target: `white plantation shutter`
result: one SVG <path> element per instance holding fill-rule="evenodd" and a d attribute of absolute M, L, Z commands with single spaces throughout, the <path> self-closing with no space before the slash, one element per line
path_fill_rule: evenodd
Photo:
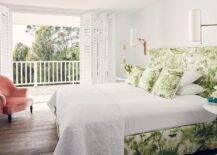
<path fill-rule="evenodd" d="M 103 83 L 114 82 L 115 80 L 115 15 L 107 12 L 102 12 L 104 13 L 100 13 L 97 17 L 98 37 L 98 58 L 97 60 L 99 64 L 98 67 L 98 75 L 99 73 L 98 79 L 98 83 Z"/>
<path fill-rule="evenodd" d="M 81 16 L 81 29 L 80 27 L 81 33 L 80 32 L 81 36 L 80 34 L 81 40 L 80 39 L 81 46 L 80 55 L 80 59 L 81 65 L 80 63 L 81 69 L 80 68 L 81 75 L 81 83 L 83 84 L 87 84 L 92 83 L 92 53 L 93 44 L 92 46 L 93 22 L 93 15 L 90 13 L 88 13 Z"/>
<path fill-rule="evenodd" d="M 108 81 L 108 72 L 109 74 L 108 65 L 109 65 L 108 62 L 108 43 L 108 22 L 107 13 L 102 13 L 98 16 L 97 20 L 98 30 L 98 58 L 97 60 L 99 65 L 98 66 L 98 75 L 99 73 L 98 79 L 98 83 L 107 83 Z"/>
<path fill-rule="evenodd" d="M 113 37 L 113 25 L 114 27 L 113 20 L 113 16 L 111 16 L 107 13 L 106 12 L 102 12 L 98 14 L 92 13 L 87 13 L 81 16 L 81 41 L 80 39 L 81 45 L 80 57 L 81 65 L 81 83 L 88 84 L 101 83 L 105 83 L 113 81 L 115 72 L 115 57 L 114 53 L 115 47 L 113 43 L 115 43 L 115 41 Z"/>
<path fill-rule="evenodd" d="M 99 66 L 99 62 L 97 61 L 98 59 L 98 31 L 97 24 L 96 20 L 97 20 L 96 14 L 94 14 L 93 17 L 93 27 L 92 42 L 92 83 L 94 84 L 98 83 L 97 79 L 98 80 L 99 73 L 98 70 Z"/>
<path fill-rule="evenodd" d="M 3 6 L 0 6 L 0 74 L 9 77 L 11 80 L 12 78 L 13 64 L 12 59 L 11 42 L 12 38 L 11 35 L 12 29 L 11 14 L 8 8 Z"/>
<path fill-rule="evenodd" d="M 116 15 L 113 13 L 108 15 L 108 34 L 107 51 L 108 57 L 107 61 L 108 65 L 108 72 L 109 70 L 108 77 L 108 81 L 111 82 L 115 82 L 116 72 L 116 65 L 115 61 L 116 57 L 115 53 L 116 49 Z"/>

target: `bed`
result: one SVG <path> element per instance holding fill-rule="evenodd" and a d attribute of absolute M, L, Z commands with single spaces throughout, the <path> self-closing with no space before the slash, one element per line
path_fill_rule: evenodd
<path fill-rule="evenodd" d="M 137 87 L 131 86 L 125 83 L 116 83 L 112 84 L 67 86 L 60 89 L 53 95 L 48 104 L 55 115 L 58 128 L 59 138 L 54 154 L 75 154 L 84 155 L 88 154 L 93 155 L 118 155 L 122 154 L 129 155 L 133 154 L 137 155 L 144 154 L 191 154 L 200 151 L 207 150 L 216 151 L 217 145 L 217 127 L 216 116 L 203 109 L 203 104 L 207 102 L 206 98 L 196 95 L 176 96 L 171 100 L 162 98 L 151 94 Z M 216 73 L 216 64 L 217 60 L 216 51 L 217 47 L 213 47 L 210 52 L 214 49 L 214 56 L 209 54 L 210 48 L 204 49 L 199 48 L 191 49 L 187 49 L 188 55 L 184 65 L 188 68 L 193 66 L 197 66 L 199 71 L 207 74 L 204 69 L 214 70 Z M 155 49 L 150 51 L 151 61 L 150 65 L 162 65 L 163 60 L 168 49 Z M 186 48 L 175 50 L 169 60 L 167 56 L 167 63 L 171 60 L 170 67 L 179 67 L 184 64 L 176 58 L 184 57 L 186 58 Z M 210 86 L 214 84 L 207 75 L 198 83 L 207 88 L 204 95 L 208 95 Z M 203 67 L 204 61 L 204 54 L 206 59 L 215 61 L 209 61 L 205 63 L 206 67 Z M 193 59 L 196 57 L 201 59 Z"/>
<path fill-rule="evenodd" d="M 55 93 L 49 103 L 49 105 L 54 113 L 56 111 L 58 125 L 59 127 L 60 139 L 56 149 L 57 149 L 58 154 L 69 154 L 75 151 L 80 154 L 86 154 L 82 150 L 78 152 L 78 146 L 72 145 L 79 140 L 76 138 L 81 138 L 81 135 L 75 138 L 75 142 L 70 140 L 77 131 L 71 132 L 71 131 L 80 129 L 82 125 L 85 125 L 97 123 L 102 124 L 118 118 L 123 120 L 123 128 L 117 128 L 117 141 L 124 138 L 119 136 L 121 135 L 125 136 L 125 155 L 127 150 L 132 153 L 134 148 L 131 146 L 133 142 L 132 138 L 136 139 L 133 135 L 140 133 L 145 133 L 162 129 L 167 129 L 182 126 L 203 123 L 212 122 L 215 120 L 216 116 L 204 110 L 202 105 L 206 103 L 206 99 L 196 95 L 182 96 L 177 96 L 172 100 L 165 99 L 148 93 L 142 89 L 123 83 L 117 83 L 113 84 L 109 84 L 90 86 L 68 86 L 61 89 Z M 106 118 L 106 114 L 116 116 L 113 118 Z M 83 141 L 88 141 L 86 136 L 80 143 L 83 144 Z M 101 107 L 100 103 L 105 102 L 105 107 Z M 109 107 L 113 112 L 107 112 Z M 105 117 L 102 119 L 96 119 L 96 117 Z M 99 128 L 96 132 L 101 132 Z M 91 151 L 95 153 L 96 147 L 95 149 Z M 81 121 L 85 123 L 81 125 Z M 123 134 L 121 134 L 121 130 L 123 130 Z M 94 139 L 94 137 L 90 137 L 90 139 Z M 213 137 L 215 141 L 217 137 Z M 75 146 L 75 150 L 71 147 Z M 120 147 L 116 149 L 120 151 Z M 101 109 L 98 112 L 97 108 Z M 93 118 L 91 119 L 87 121 L 88 118 Z M 84 131 L 89 134 L 89 131 Z M 106 104 L 112 104 L 112 106 L 108 105 Z M 63 138 L 65 134 L 67 137 Z M 110 125 L 113 126 L 112 122 Z M 93 107 L 93 109 L 89 109 Z"/>

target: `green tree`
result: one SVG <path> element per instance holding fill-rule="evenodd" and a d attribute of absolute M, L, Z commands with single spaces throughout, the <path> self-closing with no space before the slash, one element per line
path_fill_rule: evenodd
<path fill-rule="evenodd" d="M 22 43 L 18 42 L 20 43 L 17 43 L 13 53 L 13 60 L 16 61 L 26 61 L 27 59 L 27 58 L 30 48 Z"/>
<path fill-rule="evenodd" d="M 36 35 L 35 36 L 35 40 L 33 44 L 33 48 L 32 49 L 34 54 L 36 54 L 38 60 L 78 60 L 79 58 L 79 28 L 77 27 L 62 27 L 46 26 L 42 26 L 28 25 L 25 32 Z"/>
<path fill-rule="evenodd" d="M 56 60 L 77 60 L 78 62 L 79 58 L 79 43 L 76 43 L 73 47 L 69 48 L 62 52 L 57 52 L 55 53 L 54 58 Z"/>
<path fill-rule="evenodd" d="M 37 55 L 38 60 L 52 60 L 52 56 L 54 52 L 53 38 L 53 33 L 54 33 L 51 27 L 49 26 L 40 26 L 35 32 L 35 41 L 33 43 L 32 48 L 33 52 Z"/>

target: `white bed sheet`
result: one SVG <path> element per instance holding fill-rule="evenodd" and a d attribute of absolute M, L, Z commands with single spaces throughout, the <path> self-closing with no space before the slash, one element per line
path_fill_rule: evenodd
<path fill-rule="evenodd" d="M 54 153 L 55 155 L 68 154 L 79 154 L 83 155 L 87 154 L 94 155 L 102 154 L 107 155 L 116 155 L 123 154 L 124 149 L 123 144 L 124 136 L 134 134 L 167 128 L 171 128 L 186 125 L 213 121 L 216 116 L 203 109 L 203 105 L 206 101 L 206 99 L 195 95 L 185 96 L 177 96 L 172 100 L 165 99 L 148 93 L 140 88 L 133 87 L 124 83 L 116 83 L 114 84 L 108 84 L 89 86 L 68 86 L 59 90 L 53 95 L 48 104 L 53 112 L 56 108 L 57 119 L 59 123 L 60 138 Z"/>
<path fill-rule="evenodd" d="M 99 85 L 96 87 L 111 97 L 118 104 L 120 111 L 125 123 L 125 130 L 124 128 L 125 135 L 128 135 L 145 132 L 166 128 L 169 128 L 192 124 L 199 123 L 209 122 L 215 120 L 216 116 L 208 112 L 203 108 L 203 104 L 207 102 L 205 98 L 195 95 L 175 96 L 175 98 L 171 100 L 162 98 L 151 94 L 142 89 L 137 87 L 133 87 L 127 84 L 123 83 L 117 83 L 113 84 L 107 84 Z"/>
<path fill-rule="evenodd" d="M 116 83 L 112 84 L 106 84 L 96 85 L 96 88 L 103 92 L 110 97 L 114 101 L 118 104 L 120 111 L 122 118 L 123 116 L 125 128 L 124 129 L 125 135 L 128 135 L 145 132 L 166 128 L 169 128 L 192 124 L 208 122 L 215 120 L 216 116 L 208 112 L 203 108 L 203 104 L 207 102 L 205 98 L 195 95 L 175 96 L 175 98 L 171 100 L 162 98 L 151 94 L 140 88 L 131 86 L 125 83 Z M 54 100 L 49 103 L 50 107 L 53 112 L 56 103 Z M 67 87 L 73 87 L 72 85 Z M 64 87 L 63 89 L 60 91 L 64 91 Z"/>

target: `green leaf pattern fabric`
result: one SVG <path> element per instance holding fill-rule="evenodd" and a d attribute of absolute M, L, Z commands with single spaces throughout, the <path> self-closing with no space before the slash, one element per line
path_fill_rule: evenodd
<path fill-rule="evenodd" d="M 217 80 L 214 78 L 217 74 L 217 46 L 202 46 L 198 47 L 194 47 L 172 48 L 167 48 L 153 49 L 149 50 L 149 54 L 150 60 L 147 65 L 147 66 L 152 67 L 163 68 L 181 70 L 186 71 L 190 71 L 192 70 L 197 71 L 203 75 L 203 77 L 199 79 L 196 83 L 202 86 L 205 90 L 203 94 L 201 94 L 201 96 L 206 97 L 210 96 L 213 92 L 214 90 L 214 86 L 217 85 Z"/>
<path fill-rule="evenodd" d="M 145 69 L 136 66 L 135 68 L 134 66 L 131 72 L 128 76 L 126 82 L 127 83 L 132 85 L 136 87 L 137 87 L 140 79 L 144 70 Z"/>
<path fill-rule="evenodd" d="M 182 71 L 170 70 L 164 69 L 161 73 L 159 77 L 154 86 L 153 90 L 153 94 L 157 95 L 161 97 L 169 99 L 173 98 L 177 90 L 183 73 Z"/>
<path fill-rule="evenodd" d="M 143 73 L 138 85 L 139 87 L 144 89 L 150 92 L 151 90 L 152 92 L 152 89 L 160 74 L 161 70 L 161 69 L 148 68 L 147 67 Z"/>
<path fill-rule="evenodd" d="M 127 155 L 175 155 L 192 154 L 194 153 L 202 150 L 215 149 L 217 148 L 217 123 L 215 120 L 215 122 L 184 126 L 170 129 L 166 129 L 152 132 L 138 134 L 134 135 L 126 136 L 125 139 L 125 147 L 124 154 Z"/>
<path fill-rule="evenodd" d="M 200 79 L 194 83 L 201 85 L 205 90 L 201 96 L 206 97 L 210 96 L 215 91 L 214 87 L 217 86 L 217 79 L 214 77 L 217 77 L 217 46 L 202 46 L 200 47 L 169 48 L 151 49 L 148 53 L 150 58 L 148 63 L 146 67 L 155 68 L 164 68 L 159 77 L 153 88 L 153 92 L 163 97 L 168 98 L 173 97 L 175 89 L 180 80 L 182 72 L 192 70 L 197 71 L 203 75 Z M 205 123 L 193 125 L 184 126 L 171 129 L 165 129 L 157 131 L 150 132 L 133 135 L 125 136 L 125 144 L 124 155 L 175 155 L 192 154 L 202 150 L 217 149 L 217 121 L 209 123 Z M 170 70 L 174 70 L 179 71 L 174 74 L 174 72 L 170 72 Z"/>

